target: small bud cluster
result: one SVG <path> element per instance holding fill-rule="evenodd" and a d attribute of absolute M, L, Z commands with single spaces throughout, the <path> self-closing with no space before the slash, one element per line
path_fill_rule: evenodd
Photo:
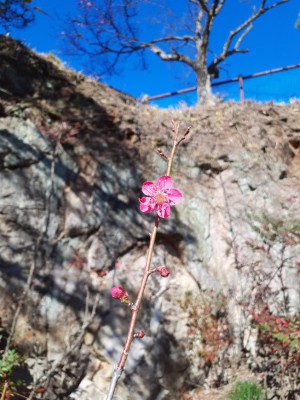
<path fill-rule="evenodd" d="M 130 304 L 128 293 L 120 286 L 114 286 L 111 290 L 111 296 L 116 299 L 128 304 Z M 156 272 L 157 271 L 161 276 L 162 277 L 167 277 L 171 274 L 166 266 L 161 266 L 150 271 L 150 273 Z"/>
<path fill-rule="evenodd" d="M 119 300 L 123 303 L 125 303 L 129 305 L 134 311 L 135 307 L 134 304 L 130 301 L 128 293 L 120 286 L 114 286 L 111 290 L 111 296 L 115 299 Z M 161 277 L 167 277 L 171 274 L 166 266 L 161 266 L 151 270 L 149 274 L 156 272 L 158 272 L 159 273 Z M 134 338 L 142 339 L 145 334 L 143 330 L 139 331 L 134 334 Z"/>

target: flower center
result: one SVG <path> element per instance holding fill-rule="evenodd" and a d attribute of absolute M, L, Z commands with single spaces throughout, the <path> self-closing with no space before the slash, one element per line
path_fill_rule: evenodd
<path fill-rule="evenodd" d="M 154 197 L 156 204 L 161 204 L 165 202 L 166 200 L 166 198 L 164 194 L 160 192 L 158 192 Z"/>

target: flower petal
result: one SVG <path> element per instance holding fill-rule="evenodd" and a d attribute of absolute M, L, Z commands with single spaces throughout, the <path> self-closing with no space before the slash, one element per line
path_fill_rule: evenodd
<path fill-rule="evenodd" d="M 142 190 L 143 194 L 147 195 L 148 196 L 153 196 L 155 195 L 157 191 L 157 187 L 156 186 L 153 182 L 147 182 L 149 181 L 142 183 Z"/>
<path fill-rule="evenodd" d="M 140 210 L 145 213 L 149 213 L 154 211 L 155 209 L 156 204 L 153 198 L 151 197 L 144 197 L 139 199 L 140 205 Z"/>
<path fill-rule="evenodd" d="M 170 214 L 171 210 L 170 205 L 167 203 L 164 203 L 157 205 L 157 213 L 159 217 L 164 218 L 168 218 Z"/>
<path fill-rule="evenodd" d="M 157 182 L 157 187 L 161 190 L 171 189 L 173 186 L 172 178 L 168 176 L 163 176 L 159 178 Z"/>
<path fill-rule="evenodd" d="M 182 199 L 182 194 L 179 190 L 174 188 L 175 189 L 170 189 L 165 191 L 166 195 L 167 194 L 170 204 L 173 205 L 179 203 Z"/>

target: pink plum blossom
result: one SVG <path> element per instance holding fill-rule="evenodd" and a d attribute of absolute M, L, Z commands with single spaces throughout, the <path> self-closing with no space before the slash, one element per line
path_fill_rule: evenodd
<path fill-rule="evenodd" d="M 170 274 L 169 269 L 168 271 L 167 267 L 163 266 L 161 268 L 160 266 L 157 270 L 162 277 L 168 277 Z"/>
<path fill-rule="evenodd" d="M 143 197 L 139 199 L 140 205 L 140 210 L 145 213 L 156 211 L 159 217 L 164 218 L 168 218 L 171 210 L 170 207 L 180 202 L 182 198 L 182 193 L 177 189 L 173 188 L 172 178 L 168 176 L 161 176 L 155 185 L 153 182 L 144 182 L 142 186 L 142 192 L 148 197 Z"/>

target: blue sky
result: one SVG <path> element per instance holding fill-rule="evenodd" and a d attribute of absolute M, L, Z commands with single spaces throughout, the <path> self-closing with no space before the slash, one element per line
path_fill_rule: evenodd
<path fill-rule="evenodd" d="M 300 29 L 295 29 L 295 23 L 300 10 L 300 0 L 291 0 L 286 4 L 282 5 L 266 14 L 254 23 L 252 30 L 245 39 L 242 45 L 250 50 L 249 54 L 236 55 L 227 59 L 224 64 L 219 80 L 224 80 L 232 78 L 240 74 L 244 75 L 289 65 L 300 63 Z M 104 82 L 137 98 L 145 94 L 150 96 L 166 92 L 178 90 L 195 85 L 194 75 L 174 63 L 161 62 L 156 56 L 149 54 L 148 59 L 148 70 L 139 70 L 134 59 L 124 66 L 122 75 L 106 78 Z M 75 8 L 77 0 L 35 0 L 34 4 L 42 8 L 49 16 L 37 13 L 36 23 L 21 31 L 11 31 L 11 36 L 22 40 L 36 51 L 46 53 L 51 52 L 57 55 L 73 68 L 85 72 L 80 60 L 69 58 L 63 54 L 63 48 L 60 38 L 60 32 L 64 30 L 62 22 L 64 16 Z M 277 101 L 289 101 L 289 98 L 296 97 L 300 98 L 300 68 L 292 71 L 272 75 L 265 78 L 252 79 L 245 82 L 245 97 L 258 100 L 264 101 L 273 99 Z M 250 4 L 254 4 L 252 0 L 228 0 L 216 22 L 211 39 L 210 48 L 216 52 L 220 49 L 230 30 L 238 25 L 250 12 Z M 185 96 L 176 96 L 154 103 L 162 107 L 176 104 L 181 101 L 191 104 L 195 102 L 197 96 L 193 93 Z M 238 99 L 238 84 L 219 86 L 216 90 L 222 97 Z M 183 4 L 184 0 L 178 0 L 178 14 Z"/>

